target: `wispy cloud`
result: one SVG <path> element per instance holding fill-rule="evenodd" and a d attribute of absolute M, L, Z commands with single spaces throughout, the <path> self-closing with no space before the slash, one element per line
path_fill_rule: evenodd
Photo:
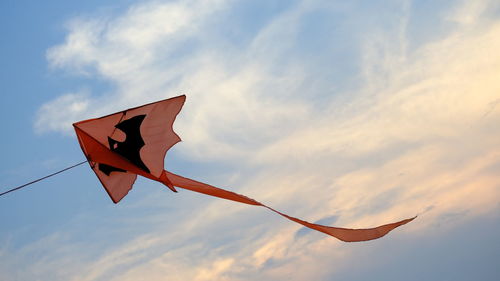
<path fill-rule="evenodd" d="M 498 4 L 477 0 L 476 8 L 452 7 L 435 15 L 440 23 L 453 18 L 456 23 L 443 37 L 408 46 L 413 39 L 407 28 L 414 18 L 412 3 L 371 7 L 365 3 L 348 4 L 308 1 L 275 7 L 274 13 L 242 35 L 220 34 L 217 30 L 227 30 L 229 14 L 237 12 L 238 3 L 231 1 L 192 1 L 164 2 L 156 1 L 135 5 L 122 15 L 97 18 L 79 18 L 69 22 L 66 42 L 49 49 L 47 56 L 51 67 L 110 82 L 115 88 L 105 93 L 68 93 L 42 106 L 35 126 L 38 131 L 67 131 L 70 127 L 68 122 L 183 93 L 189 96 L 175 129 L 185 141 L 177 147 L 185 158 L 232 164 L 231 178 L 217 180 L 250 196 L 312 221 L 337 216 L 336 226 L 366 227 L 419 214 L 421 218 L 390 235 L 395 238 L 422 235 L 437 225 L 451 228 L 497 208 L 500 193 L 497 169 L 500 159 L 499 109 L 493 105 L 500 99 L 499 64 L 500 20 L 484 16 L 484 11 Z M 73 280 L 134 280 L 138 278 L 180 280 L 290 280 L 321 279 L 337 269 L 330 264 L 349 258 L 353 251 L 330 238 L 314 234 L 296 235 L 298 227 L 261 210 L 219 201 L 199 201 L 179 218 L 178 213 L 167 215 L 168 227 L 151 227 L 149 233 L 130 239 L 83 265 L 86 270 Z M 383 20 L 369 15 L 380 13 L 386 16 Z M 308 40 L 316 41 L 322 46 L 308 45 Z M 328 29 L 307 29 L 327 25 Z M 42 263 L 54 271 L 52 263 Z M 54 260 L 72 255 L 64 253 Z M 76 245 L 78 252 L 86 247 Z"/>

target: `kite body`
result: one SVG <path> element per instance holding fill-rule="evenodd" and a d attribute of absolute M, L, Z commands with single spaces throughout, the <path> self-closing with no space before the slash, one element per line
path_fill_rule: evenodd
<path fill-rule="evenodd" d="M 180 137 L 173 131 L 173 124 L 185 101 L 186 96 L 182 95 L 172 98 L 148 104 L 98 118 L 81 121 L 73 124 L 81 147 L 91 167 L 114 203 L 118 203 L 131 189 L 138 175 L 160 182 L 175 192 L 177 187 L 221 198 L 251 205 L 262 206 L 288 219 L 307 227 L 327 234 L 347 242 L 365 241 L 380 238 L 396 227 L 410 222 L 413 218 L 368 229 L 351 229 L 332 227 L 310 223 L 287 215 L 271 208 L 255 200 L 239 194 L 190 179 L 169 172 L 164 169 L 164 159 L 168 150 L 175 144 L 180 141 Z"/>

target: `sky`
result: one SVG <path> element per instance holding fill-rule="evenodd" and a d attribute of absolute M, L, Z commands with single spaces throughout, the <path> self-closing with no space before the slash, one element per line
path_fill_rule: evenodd
<path fill-rule="evenodd" d="M 166 170 L 246 195 L 295 217 L 339 227 L 366 228 L 419 215 L 415 220 L 377 240 L 348 244 L 297 225 L 263 208 L 244 205 L 182 190 L 175 194 L 157 182 L 139 178 L 131 192 L 118 204 L 113 204 L 89 167 L 83 165 L 0 198 L 0 280 L 440 280 L 499 280 L 500 269 L 500 131 L 500 4 L 493 0 L 459 1 L 280 1 L 276 0 L 136 1 L 57 1 L 0 1 L 0 78 L 2 131 L 0 173 L 1 192 L 85 160 L 73 132 L 71 123 L 185 93 L 187 100 L 173 127 L 182 140 L 167 152 Z"/>

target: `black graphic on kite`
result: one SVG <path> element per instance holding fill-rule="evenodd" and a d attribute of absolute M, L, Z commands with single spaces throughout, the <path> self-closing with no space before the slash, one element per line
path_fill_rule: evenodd
<path fill-rule="evenodd" d="M 126 137 L 124 141 L 120 142 L 108 136 L 108 142 L 110 150 L 122 156 L 149 174 L 150 171 L 143 162 L 140 155 L 140 150 L 145 144 L 140 131 L 140 127 L 146 115 L 138 115 L 117 124 L 115 127 L 125 133 Z M 126 172 L 126 170 L 111 166 L 103 163 L 99 163 L 99 170 L 109 176 L 111 172 Z"/>

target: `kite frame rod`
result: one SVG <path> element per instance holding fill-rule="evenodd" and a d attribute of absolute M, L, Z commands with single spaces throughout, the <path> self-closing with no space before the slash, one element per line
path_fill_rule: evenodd
<path fill-rule="evenodd" d="M 43 177 L 37 179 L 22 185 L 11 189 L 4 192 L 0 193 L 0 196 L 2 196 L 8 193 L 15 191 L 32 184 L 48 178 L 78 166 L 83 164 L 87 162 L 87 160 L 84 161 L 71 166 L 70 166 L 58 171 Z"/>

